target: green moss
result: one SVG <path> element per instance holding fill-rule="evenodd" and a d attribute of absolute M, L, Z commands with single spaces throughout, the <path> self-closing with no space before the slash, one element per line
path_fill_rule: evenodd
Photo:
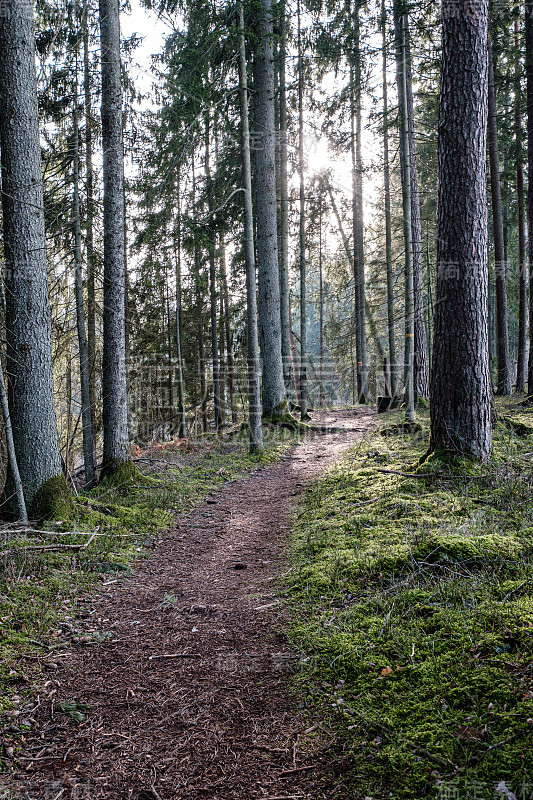
<path fill-rule="evenodd" d="M 493 798 L 495 785 L 503 780 L 518 796 L 522 782 L 530 783 L 528 759 L 533 715 L 533 687 L 530 664 L 533 660 L 533 503 L 528 439 L 500 424 L 495 431 L 493 462 L 483 465 L 441 453 L 433 454 L 418 477 L 414 463 L 426 452 L 429 434 L 427 413 L 418 414 L 423 436 L 379 436 L 379 432 L 350 453 L 304 495 L 294 530 L 294 563 L 286 585 L 294 613 L 291 642 L 304 654 L 294 684 L 300 703 L 327 721 L 343 757 L 346 796 L 399 800 L 437 797 L 438 783 L 458 780 L 459 796 L 470 797 L 468 786 L 477 785 L 479 798 Z M 513 420 L 522 417 L 516 399 L 497 402 Z M 379 473 L 382 464 L 401 474 Z"/>
<path fill-rule="evenodd" d="M 67 486 L 64 475 L 60 474 L 49 479 L 40 487 L 34 498 L 32 512 L 33 516 L 40 520 L 54 519 L 57 520 L 67 520 L 72 516 L 74 508 L 70 492 Z"/>
<path fill-rule="evenodd" d="M 130 483 L 139 477 L 139 471 L 132 460 L 121 461 L 117 459 L 114 459 L 102 469 L 101 479 L 109 484 L 113 484 L 117 486 L 123 486 Z"/>

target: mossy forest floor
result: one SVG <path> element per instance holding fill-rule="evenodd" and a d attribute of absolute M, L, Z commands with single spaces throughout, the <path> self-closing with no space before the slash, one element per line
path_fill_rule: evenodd
<path fill-rule="evenodd" d="M 297 566 L 287 581 L 295 621 L 291 643 L 304 654 L 296 681 L 296 692 L 310 712 L 327 720 L 338 758 L 342 760 L 347 797 L 404 800 L 424 798 L 533 798 L 533 413 L 514 399 L 497 402 L 499 420 L 495 432 L 493 463 L 481 466 L 459 461 L 443 463 L 431 458 L 418 469 L 417 462 L 427 449 L 429 420 L 426 411 L 417 416 L 423 430 L 413 435 L 398 433 L 392 424 L 401 417 L 392 414 L 353 450 L 348 452 L 304 495 L 294 531 L 294 556 Z"/>

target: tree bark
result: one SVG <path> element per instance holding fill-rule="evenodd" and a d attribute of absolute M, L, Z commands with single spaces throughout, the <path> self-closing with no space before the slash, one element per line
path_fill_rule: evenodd
<path fill-rule="evenodd" d="M 304 131 L 303 94 L 304 86 L 302 42 L 301 31 L 301 4 L 298 0 L 297 5 L 298 83 L 298 104 L 299 126 L 298 154 L 299 190 L 299 256 L 300 278 L 300 397 L 301 419 L 304 420 L 308 419 L 307 354 L 307 312 L 306 289 L 306 235 L 305 202 L 304 155 Z"/>
<path fill-rule="evenodd" d="M 496 111 L 496 99 L 491 41 L 489 37 L 487 46 L 488 50 L 488 140 L 490 171 L 494 248 L 495 259 L 494 263 L 495 281 L 497 348 L 497 393 L 505 396 L 511 394 L 511 382 L 509 358 L 509 341 L 507 311 L 507 285 L 504 232 L 498 145 Z"/>
<path fill-rule="evenodd" d="M 403 222 L 405 257 L 405 359 L 404 370 L 406 419 L 414 422 L 415 398 L 414 367 L 415 312 L 414 299 L 413 250 L 411 162 L 409 136 L 409 112 L 407 94 L 407 19 L 402 0 L 394 0 L 394 16 L 396 35 L 396 47 L 400 127 L 400 152 L 402 167 L 402 188 Z"/>
<path fill-rule="evenodd" d="M 290 300 L 289 285 L 289 257 L 288 252 L 289 230 L 288 171 L 287 142 L 287 109 L 286 86 L 286 16 L 285 3 L 281 2 L 279 11 L 280 17 L 279 74 L 279 154 L 280 214 L 280 248 L 279 259 L 280 281 L 280 303 L 282 354 L 285 389 L 289 390 L 291 369 L 289 304 Z"/>
<path fill-rule="evenodd" d="M 351 129 L 350 144 L 352 163 L 352 216 L 353 238 L 353 256 L 352 260 L 354 280 L 354 308 L 356 335 L 357 382 L 358 403 L 365 403 L 368 393 L 366 335 L 364 253 L 363 230 L 362 181 L 361 122 L 361 66 L 359 0 L 354 0 L 354 8 L 351 14 L 353 21 L 353 49 L 349 56 L 350 64 L 350 117 Z"/>
<path fill-rule="evenodd" d="M 488 278 L 486 158 L 488 97 L 488 0 L 468 0 L 460 6 L 453 0 L 443 0 L 442 67 L 438 152 L 439 185 L 438 198 L 437 277 L 431 400 L 431 450 L 442 449 L 482 460 L 489 458 L 492 444 L 491 393 L 488 357 L 488 313 L 487 300 Z"/>
<path fill-rule="evenodd" d="M 91 410 L 91 427 L 93 439 L 93 452 L 96 453 L 97 426 L 96 421 L 96 355 L 97 351 L 96 340 L 96 257 L 94 245 L 94 189 L 92 117 L 92 107 L 89 52 L 89 35 L 88 0 L 85 0 L 83 18 L 84 101 L 85 129 L 86 234 L 85 236 L 87 263 L 87 330 L 89 373 L 89 386 Z"/>
<path fill-rule="evenodd" d="M 94 447 L 92 428 L 90 388 L 90 369 L 88 344 L 85 326 L 85 319 L 83 293 L 82 260 L 80 210 L 79 187 L 79 138 L 78 103 L 77 52 L 76 55 L 75 100 L 74 104 L 72 145 L 73 149 L 73 210 L 74 246 L 75 280 L 76 319 L 78 341 L 81 397 L 82 437 L 83 444 L 85 485 L 88 490 L 93 487 L 95 480 Z"/>
<path fill-rule="evenodd" d="M 212 180 L 210 166 L 210 137 L 209 133 L 210 127 L 209 112 L 205 116 L 205 155 L 204 166 L 206 178 L 209 219 L 208 246 L 210 307 L 213 386 L 214 416 L 215 430 L 220 431 L 222 423 L 222 415 L 220 389 L 220 367 L 217 330 L 217 302 L 215 248 L 215 230 L 213 214 Z"/>
<path fill-rule="evenodd" d="M 521 70 L 519 36 L 519 23 L 517 18 L 514 25 L 515 37 L 515 82 L 514 93 L 516 164 L 517 214 L 519 249 L 519 319 L 518 348 L 516 385 L 517 393 L 524 393 L 526 388 L 527 360 L 527 322 L 528 318 L 527 307 L 527 233 L 526 224 L 523 155 L 523 143 L 521 113 L 521 99 L 522 95 L 520 74 Z"/>
<path fill-rule="evenodd" d="M 533 176 L 533 0 L 525 0 L 525 31 L 527 94 L 527 122 L 528 144 L 528 175 Z M 529 260 L 529 349 L 528 372 L 528 395 L 533 397 L 533 182 L 530 178 L 528 182 L 528 238 Z"/>
<path fill-rule="evenodd" d="M 388 96 L 387 73 L 387 45 L 386 26 L 387 22 L 385 0 L 382 0 L 381 13 L 382 41 L 383 130 L 383 169 L 384 191 L 385 230 L 387 297 L 387 323 L 389 350 L 389 359 L 391 382 L 391 391 L 393 398 L 398 394 L 398 382 L 396 352 L 394 312 L 394 286 L 392 256 L 391 198 L 390 193 L 389 142 L 388 125 Z"/>
<path fill-rule="evenodd" d="M 62 472 L 54 404 L 51 325 L 47 280 L 43 196 L 33 21 L 33 6 L 31 0 L 13 0 L 0 16 L 0 132 L 6 297 L 7 372 L 10 380 L 9 403 L 15 450 L 29 514 L 39 513 L 45 485 L 57 477 L 57 491 L 67 491 Z M 7 498 L 11 494 L 15 476 L 9 470 L 6 491 Z"/>
<path fill-rule="evenodd" d="M 226 262 L 226 254 L 224 236 L 220 236 L 220 268 L 222 288 L 223 324 L 227 355 L 227 381 L 229 393 L 232 423 L 236 424 L 238 420 L 235 404 L 235 378 L 234 361 L 232 349 L 232 338 L 230 324 L 230 309 Z"/>
<path fill-rule="evenodd" d="M 181 207 L 180 184 L 180 175 L 178 170 L 177 186 L 176 209 L 176 217 L 174 238 L 175 248 L 175 280 L 176 302 L 176 315 L 175 322 L 176 342 L 178 385 L 178 417 L 179 421 L 178 430 L 178 434 L 179 438 L 186 438 L 186 432 L 185 403 L 184 392 L 183 367 L 181 341 L 181 306 L 182 298 L 181 275 Z"/>
<path fill-rule="evenodd" d="M 251 164 L 248 107 L 247 72 L 244 27 L 244 15 L 242 2 L 238 1 L 239 40 L 239 91 L 241 134 L 241 155 L 244 190 L 244 234 L 247 304 L 247 343 L 249 418 L 250 444 L 250 452 L 262 451 L 263 445 L 260 393 L 260 373 L 255 263 L 252 198 Z"/>
<path fill-rule="evenodd" d="M 257 219 L 258 299 L 259 329 L 263 370 L 262 393 L 264 414 L 270 416 L 285 413 L 287 406 L 285 391 L 281 345 L 280 289 L 277 244 L 277 217 L 275 161 L 274 81 L 272 0 L 259 0 L 256 24 L 257 41 L 254 57 L 255 102 L 255 173 Z"/>
<path fill-rule="evenodd" d="M 102 130 L 104 207 L 103 211 L 104 237 L 103 359 L 102 368 L 103 424 L 104 443 L 102 475 L 113 474 L 130 460 L 128 426 L 125 327 L 125 270 L 123 137 L 119 10 L 117 0 L 99 0 L 102 77 Z"/>

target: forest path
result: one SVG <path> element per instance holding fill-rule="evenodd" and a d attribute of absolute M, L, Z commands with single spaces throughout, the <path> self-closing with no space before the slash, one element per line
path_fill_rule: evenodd
<path fill-rule="evenodd" d="M 41 733 L 29 735 L 26 770 L 18 775 L 17 797 L 39 800 L 231 800 L 342 797 L 318 788 L 333 765 L 324 744 L 310 758 L 298 752 L 298 739 L 310 723 L 294 706 L 287 690 L 291 667 L 298 660 L 282 633 L 287 617 L 276 595 L 277 580 L 286 568 L 288 533 L 294 506 L 301 491 L 372 427 L 372 412 L 363 409 L 313 414 L 313 423 L 342 428 L 344 433 L 317 435 L 298 445 L 282 461 L 225 487 L 184 517 L 158 542 L 153 555 L 137 564 L 131 578 L 107 581 L 85 604 L 81 624 L 101 632 L 102 643 L 75 649 L 51 676 L 35 716 Z M 88 703 L 87 720 L 80 725 L 57 709 L 65 701 Z"/>

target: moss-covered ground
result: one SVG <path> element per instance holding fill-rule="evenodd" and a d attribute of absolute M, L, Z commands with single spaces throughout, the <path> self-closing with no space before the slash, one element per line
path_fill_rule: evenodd
<path fill-rule="evenodd" d="M 227 441 L 207 436 L 197 441 L 182 441 L 173 446 L 154 448 L 142 459 L 136 462 L 138 469 L 131 479 L 120 484 L 104 480 L 96 489 L 73 498 L 73 507 L 69 517 L 40 525 L 40 532 L 15 532 L 0 528 L 0 710 L 16 715 L 16 705 L 24 694 L 33 690 L 24 673 L 28 664 L 37 662 L 36 655 L 52 662 L 57 652 L 76 644 L 78 638 L 71 625 L 62 622 L 75 618 L 78 597 L 96 583 L 127 575 L 135 559 L 148 555 L 157 539 L 169 528 L 175 515 L 188 510 L 222 485 L 276 459 L 288 446 L 291 439 L 289 432 L 266 431 L 264 452 L 251 456 L 247 453 L 247 441 Z M 93 533 L 94 537 L 86 549 L 46 552 L 41 548 L 85 544 Z"/>
<path fill-rule="evenodd" d="M 389 428 L 401 418 L 393 413 L 384 417 L 385 437 L 379 427 L 304 494 L 295 525 L 293 569 L 287 589 L 294 611 L 293 641 L 303 654 L 295 685 L 303 707 L 330 721 L 347 797 L 410 800 L 435 797 L 464 798 L 533 797 L 533 412 L 522 409 L 515 398 L 499 402 L 492 463 L 482 466 L 463 461 L 442 462 L 434 457 L 416 467 L 428 444 L 428 411 L 418 413 L 421 430 L 409 435 Z"/>

